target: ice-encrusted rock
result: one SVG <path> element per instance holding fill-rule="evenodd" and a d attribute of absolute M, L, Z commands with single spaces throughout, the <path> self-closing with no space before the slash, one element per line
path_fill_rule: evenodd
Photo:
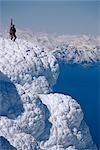
<path fill-rule="evenodd" d="M 94 145 L 87 126 L 84 121 L 83 114 L 81 109 L 78 103 L 70 97 L 60 94 L 48 94 L 52 91 L 51 87 L 56 81 L 58 74 L 58 70 L 59 66 L 54 56 L 50 53 L 47 54 L 47 52 L 31 43 L 24 40 L 18 39 L 14 42 L 7 39 L 0 38 L 0 86 L 0 90 L 1 98 L 0 96 L 1 105 L 4 101 L 4 107 L 0 108 L 0 114 L 1 112 L 0 121 L 0 136 L 5 138 L 12 146 L 18 150 L 69 150 L 96 150 L 95 144 Z M 23 106 L 23 110 L 19 115 L 17 111 L 19 106 Z"/>
<path fill-rule="evenodd" d="M 67 148 L 72 145 L 73 146 L 80 150 L 81 149 L 96 149 L 96 148 L 93 144 L 92 139 L 90 135 L 89 130 L 83 119 L 83 114 L 80 105 L 73 99 L 69 96 L 66 96 L 62 94 L 48 94 L 46 95 L 42 94 L 44 95 L 39 95 L 39 96 L 42 101 L 48 108 L 51 114 L 49 120 L 51 122 L 52 126 L 50 130 L 50 135 L 48 139 L 40 145 L 43 147 L 43 144 L 46 149 L 48 149 L 56 145 L 63 145 L 64 148 Z M 42 133 L 45 134 L 45 133 L 46 132 Z"/>
<path fill-rule="evenodd" d="M 0 119 L 0 124 L 1 122 L 0 127 L 0 136 L 5 137 L 16 150 L 37 150 L 35 149 L 39 146 L 38 145 L 34 137 L 29 134 L 28 134 L 24 132 L 20 132 L 16 129 L 19 129 L 15 127 L 17 126 L 12 122 L 14 121 L 9 120 L 6 118 L 2 117 L 2 119 Z M 6 150 L 10 150 L 8 146 Z M 0 147 L 1 149 L 2 144 Z M 4 123 L 6 124 L 3 124 Z"/>
<path fill-rule="evenodd" d="M 74 63 L 78 64 L 87 65 L 88 63 L 88 65 L 96 63 L 100 63 L 100 36 L 98 35 L 62 35 L 53 34 L 45 33 L 33 33 L 32 31 L 28 30 L 18 30 L 17 28 L 17 36 L 22 39 L 29 41 L 35 44 L 35 45 L 39 45 L 39 47 L 44 48 L 48 51 L 51 51 L 59 61 L 63 61 L 62 60 L 68 63 Z"/>
<path fill-rule="evenodd" d="M 25 132 L 26 133 L 30 134 L 36 138 L 42 133 L 45 126 L 45 110 L 43 104 L 39 98 L 37 96 L 33 95 L 27 95 L 25 94 L 22 96 L 23 106 L 25 110 L 23 114 L 19 116 L 18 117 L 15 121 L 16 124 L 20 127 L 21 131 Z"/>
<path fill-rule="evenodd" d="M 16 86 L 18 90 L 20 93 L 21 95 L 21 90 L 23 94 L 24 92 L 30 94 L 28 93 L 35 94 L 39 94 L 46 93 L 44 94 L 49 93 L 52 91 L 52 90 L 48 81 L 45 76 L 39 76 L 38 78 L 34 78 L 31 84 L 30 84 L 26 82 L 22 87 L 20 84 L 16 84 Z"/>
<path fill-rule="evenodd" d="M 19 134 L 15 134 L 14 139 L 15 139 L 13 143 L 15 143 L 13 145 L 18 149 L 16 150 L 21 150 L 19 149 L 24 150 L 36 150 L 38 146 L 37 142 L 36 141 L 33 136 L 32 136 L 29 134 L 21 133 L 17 133 Z"/>
<path fill-rule="evenodd" d="M 42 133 L 45 126 L 45 111 L 44 107 L 42 103 L 38 97 L 34 95 L 31 96 L 27 95 L 24 94 L 21 99 L 23 103 L 24 111 L 24 112 L 15 119 L 10 121 L 10 120 L 11 119 L 7 120 L 8 122 L 9 121 L 10 127 L 14 128 L 16 131 L 17 132 L 24 132 L 30 134 L 36 138 L 37 137 Z M 6 118 L 5 119 L 5 124 L 3 121 L 4 126 L 5 125 L 9 124 L 8 123 L 6 124 Z M 0 124 L 3 128 L 2 123 L 2 118 Z M 9 129 L 9 126 L 8 127 Z"/>
<path fill-rule="evenodd" d="M 24 113 L 16 119 L 14 120 L 9 119 L 5 117 L 1 117 L 0 120 L 0 136 L 2 136 L 6 138 L 10 143 L 12 145 L 19 150 L 19 149 L 26 150 L 34 150 L 35 146 L 37 146 L 38 146 L 38 147 L 37 150 L 39 150 L 39 147 L 36 143 L 38 142 L 40 146 L 40 149 L 51 150 L 64 150 L 75 149 L 82 150 L 80 149 L 87 150 L 85 149 L 92 150 L 96 150 L 96 148 L 94 144 L 90 135 L 89 130 L 83 119 L 83 114 L 81 109 L 78 103 L 74 100 L 71 97 L 60 94 L 40 94 L 38 98 L 39 100 L 40 98 L 42 102 L 37 101 L 37 103 L 40 103 L 40 105 L 46 105 L 50 113 L 50 117 L 48 119 L 46 116 L 49 114 L 45 114 L 41 117 L 39 117 L 38 113 L 42 111 L 40 111 L 35 103 L 36 100 L 30 99 L 32 100 L 24 98 L 23 103 L 25 102 L 24 106 L 26 106 L 26 109 Z M 51 126 L 49 126 L 49 123 L 51 123 Z M 45 120 L 43 117 L 45 116 Z M 37 99 L 37 96 L 33 96 L 36 97 Z M 47 110 L 46 113 L 48 113 Z M 31 108 L 33 107 L 34 109 Z"/>
<path fill-rule="evenodd" d="M 31 83 L 34 77 L 45 76 L 49 82 L 50 85 L 53 85 L 55 82 L 58 76 L 58 65 L 56 60 L 54 56 L 51 54 L 46 53 L 44 50 L 38 47 L 36 47 L 31 43 L 24 40 L 18 39 L 14 42 L 10 40 L 6 39 L 0 38 L 0 70 L 10 78 L 14 83 L 24 84 L 27 82 Z"/>

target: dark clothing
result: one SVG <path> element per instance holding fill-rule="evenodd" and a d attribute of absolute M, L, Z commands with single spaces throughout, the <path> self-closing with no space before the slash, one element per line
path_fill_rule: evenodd
<path fill-rule="evenodd" d="M 14 25 L 12 26 L 11 26 L 10 30 L 10 34 L 11 40 L 15 41 L 17 37 L 16 36 L 16 29 Z"/>

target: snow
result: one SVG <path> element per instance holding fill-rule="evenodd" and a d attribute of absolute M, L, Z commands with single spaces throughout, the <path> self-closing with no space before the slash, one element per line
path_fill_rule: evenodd
<path fill-rule="evenodd" d="M 97 35 L 59 35 L 52 33 L 54 34 L 44 33 L 35 33 L 31 31 L 27 30 L 17 30 L 17 36 L 21 38 L 31 42 L 35 44 L 33 45 L 39 45 L 39 47 L 40 47 L 47 50 L 48 52 L 51 51 L 58 60 L 58 61 L 62 61 L 62 60 L 67 63 L 76 64 L 88 65 L 96 63 L 100 63 L 100 37 L 99 35 L 95 36 Z"/>
<path fill-rule="evenodd" d="M 95 150 L 97 149 L 95 145 L 92 140 L 89 130 L 84 120 L 84 116 L 81 108 L 79 104 L 72 97 L 65 95 L 56 93 L 52 93 L 52 86 L 55 84 L 59 74 L 59 60 L 56 59 L 54 55 L 54 51 L 48 51 L 48 47 L 42 48 L 39 43 L 37 46 L 36 43 L 30 42 L 23 39 L 18 39 L 14 42 L 6 38 L 0 37 L 0 105 L 0 137 L 2 137 L 1 142 L 5 143 L 5 147 L 20 150 Z M 3 146 L 0 145 L 1 150 Z"/>
<path fill-rule="evenodd" d="M 43 143 L 45 148 L 47 149 L 55 145 L 61 145 L 66 148 L 70 146 L 71 144 L 74 148 L 75 147 L 78 149 L 83 149 L 87 148 L 87 149 L 91 147 L 92 150 L 93 148 L 93 144 L 91 138 L 90 134 L 89 136 L 89 131 L 85 124 L 85 123 L 83 120 L 83 114 L 80 105 L 73 99 L 69 96 L 66 96 L 62 94 L 60 94 L 54 93 L 56 94 L 40 95 L 39 96 L 43 103 L 47 106 L 49 110 L 51 115 L 49 119 L 49 120 L 52 124 L 52 126 L 50 130 L 50 136 L 48 140 L 47 140 Z M 43 148 L 43 145 L 42 146 Z M 95 147 L 94 148 L 95 150 Z"/>
<path fill-rule="evenodd" d="M 94 46 L 87 45 L 75 46 L 77 45 L 73 46 L 75 45 L 65 44 L 67 45 L 63 45 L 57 48 L 55 48 L 55 50 L 53 52 L 54 56 L 60 61 L 63 61 L 67 63 L 74 64 L 83 64 L 81 65 L 91 64 L 100 63 L 100 47 L 96 46 L 92 45 Z"/>
<path fill-rule="evenodd" d="M 0 70 L 3 71 L 4 74 L 7 74 L 10 79 L 15 83 L 19 83 L 23 85 L 26 81 L 31 82 L 33 79 L 33 77 L 45 76 L 49 81 L 50 79 L 50 84 L 53 85 L 58 76 L 58 65 L 56 60 L 54 56 L 51 54 L 48 55 L 48 53 L 38 47 L 36 47 L 31 43 L 24 40 L 19 39 L 14 43 L 13 41 L 5 39 L 0 38 Z"/>

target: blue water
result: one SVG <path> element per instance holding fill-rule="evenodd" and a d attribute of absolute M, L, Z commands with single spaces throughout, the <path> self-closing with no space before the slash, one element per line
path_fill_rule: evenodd
<path fill-rule="evenodd" d="M 77 100 L 77 101 L 81 106 L 84 113 L 84 117 L 87 124 L 89 126 L 90 132 L 94 141 L 99 148 L 100 143 L 99 138 L 100 133 L 99 128 L 99 97 L 100 99 L 99 95 L 100 87 L 99 88 L 100 78 L 99 80 L 100 67 L 99 65 L 90 67 L 85 67 L 78 65 L 74 65 L 60 64 L 60 74 L 56 84 L 54 87 L 54 92 L 63 93 L 71 96 Z"/>

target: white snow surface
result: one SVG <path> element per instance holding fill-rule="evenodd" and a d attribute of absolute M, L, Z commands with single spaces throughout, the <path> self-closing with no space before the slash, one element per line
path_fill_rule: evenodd
<path fill-rule="evenodd" d="M 22 39 L 24 39 L 33 43 L 36 45 L 38 45 L 42 48 L 48 50 L 46 51 L 51 51 L 54 55 L 59 61 L 63 61 L 67 63 L 75 64 L 90 65 L 96 63 L 100 63 L 100 36 L 98 35 L 59 35 L 52 33 L 37 33 L 33 32 L 30 30 L 18 30 L 17 28 L 17 36 L 21 38 Z M 7 34 L 6 36 L 8 37 Z"/>
<path fill-rule="evenodd" d="M 13 41 L 6 39 L 0 38 L 0 68 L 1 72 L 3 69 L 3 73 L 8 75 L 9 78 L 15 83 L 19 83 L 23 85 L 26 81 L 27 79 L 27 82 L 31 82 L 35 77 L 44 76 L 50 80 L 49 84 L 53 85 L 58 75 L 58 67 L 59 67 L 55 58 L 52 54 L 48 53 L 42 49 L 36 46 L 35 46 L 31 43 L 24 40 L 19 39 L 14 43 Z"/>
<path fill-rule="evenodd" d="M 14 149 L 21 150 L 95 150 L 97 149 L 95 145 L 92 140 L 89 130 L 84 120 L 84 116 L 81 108 L 79 104 L 72 97 L 65 95 L 56 93 L 52 93 L 52 87 L 56 82 L 57 78 L 59 74 L 59 65 L 57 60 L 51 51 L 49 51 L 45 46 L 44 50 L 40 45 L 36 46 L 32 41 L 32 43 L 22 39 L 17 39 L 16 42 L 11 41 L 11 40 L 0 37 L 0 136 L 7 140 L 10 143 L 7 143 L 8 149 L 12 146 L 12 150 Z M 0 150 L 5 150 L 0 147 Z"/>
<path fill-rule="evenodd" d="M 46 49 L 47 51 L 51 51 L 51 52 L 57 59 L 60 62 L 64 61 L 66 63 L 74 64 L 91 65 L 95 63 L 100 63 L 100 35 L 90 35 L 92 34 L 86 35 L 62 35 L 54 33 L 45 33 L 39 32 L 41 33 L 36 33 L 26 29 L 22 30 L 17 29 L 17 36 L 20 38 L 31 42 L 35 44 L 33 45 L 37 45 L 43 49 Z M 7 33 L 10 33 L 7 31 L 2 35 L 5 37 L 9 37 Z"/>

